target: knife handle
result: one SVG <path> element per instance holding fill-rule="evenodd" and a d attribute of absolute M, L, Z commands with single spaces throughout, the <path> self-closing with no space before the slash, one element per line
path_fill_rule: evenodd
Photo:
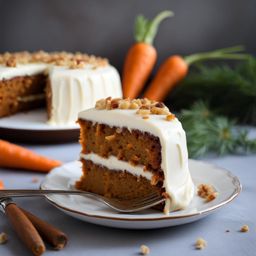
<path fill-rule="evenodd" d="M 36 256 L 38 256 L 42 255 L 45 251 L 45 245 L 37 231 L 31 222 L 22 211 L 18 208 L 16 204 L 12 203 L 6 205 L 5 210 L 6 215 L 8 218 L 12 226 L 16 232 L 19 237 L 33 254 Z"/>

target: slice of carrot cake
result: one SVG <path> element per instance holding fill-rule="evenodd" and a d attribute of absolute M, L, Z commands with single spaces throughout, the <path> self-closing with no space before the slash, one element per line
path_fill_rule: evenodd
<path fill-rule="evenodd" d="M 109 96 L 118 97 L 122 97 L 120 77 L 116 69 L 108 63 L 106 59 L 79 53 L 56 52 L 50 53 L 41 51 L 32 53 L 26 52 L 8 53 L 0 54 L 0 117 L 9 116 L 21 111 L 29 110 L 40 107 L 46 107 L 48 115 L 48 123 L 54 125 L 71 124 L 75 123 L 79 111 L 93 107 L 98 99 Z"/>
<path fill-rule="evenodd" d="M 149 99 L 114 99 L 108 98 L 97 101 L 95 108 L 80 112 L 78 121 L 81 127 L 80 140 L 82 146 L 81 159 L 83 166 L 83 175 L 76 185 L 78 189 L 89 191 L 102 195 L 115 198 L 126 199 L 130 199 L 145 196 L 154 190 L 166 198 L 164 210 L 167 213 L 171 211 L 185 208 L 190 202 L 194 194 L 194 186 L 190 174 L 188 166 L 188 158 L 185 133 L 180 122 L 178 120 L 163 103 L 147 100 Z"/>

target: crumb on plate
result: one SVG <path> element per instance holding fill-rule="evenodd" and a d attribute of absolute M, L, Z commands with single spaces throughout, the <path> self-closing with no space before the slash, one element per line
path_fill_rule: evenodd
<path fill-rule="evenodd" d="M 150 251 L 149 247 L 145 245 L 141 245 L 140 250 L 140 254 L 143 255 L 147 255 L 151 252 Z"/>
<path fill-rule="evenodd" d="M 199 238 L 196 240 L 195 247 L 196 249 L 200 250 L 204 249 L 207 245 L 207 243 L 203 238 Z"/>
<path fill-rule="evenodd" d="M 248 232 L 249 230 L 249 226 L 247 225 L 243 225 L 240 230 L 240 232 Z"/>
<path fill-rule="evenodd" d="M 0 232 L 0 244 L 4 244 L 8 241 L 8 237 L 6 233 L 2 232 L 1 234 Z"/>

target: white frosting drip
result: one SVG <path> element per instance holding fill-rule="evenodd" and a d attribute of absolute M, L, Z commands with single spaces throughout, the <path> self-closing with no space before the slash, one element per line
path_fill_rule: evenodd
<path fill-rule="evenodd" d="M 110 110 L 106 110 L 88 109 L 90 110 L 83 111 L 79 113 L 79 118 L 89 120 L 94 122 L 103 123 L 110 126 L 123 127 L 132 130 L 138 130 L 147 132 L 159 138 L 161 146 L 161 154 L 162 158 L 161 167 L 164 173 L 164 183 L 163 185 L 167 194 L 171 198 L 167 200 L 165 208 L 166 212 L 185 208 L 189 204 L 193 197 L 194 193 L 194 186 L 189 172 L 188 163 L 188 158 L 186 142 L 186 136 L 181 124 L 177 118 L 169 122 L 165 120 L 165 116 L 161 115 L 150 115 L 148 120 L 144 120 L 141 116 L 136 114 L 136 110 L 122 110 L 118 109 Z"/>
<path fill-rule="evenodd" d="M 58 124 L 67 124 L 72 123 L 77 120 L 77 115 L 79 111 L 93 107 L 97 100 L 110 96 L 114 97 L 122 97 L 121 84 L 119 75 L 114 67 L 110 66 L 103 67 L 99 67 L 95 69 L 88 65 L 85 69 L 70 69 L 63 67 L 53 67 L 49 72 L 49 77 L 51 85 L 52 95 L 52 111 L 50 120 L 48 122 L 53 125 Z"/>
<path fill-rule="evenodd" d="M 139 165 L 137 166 L 133 166 L 128 163 L 128 162 L 120 160 L 113 156 L 107 157 L 109 158 L 104 158 L 98 155 L 93 153 L 88 153 L 90 154 L 80 154 L 81 158 L 85 159 L 86 160 L 90 160 L 94 162 L 95 164 L 107 167 L 109 169 L 119 171 L 126 171 L 136 176 L 141 176 L 151 181 L 153 175 L 151 172 L 145 171 L 143 170 L 143 166 Z"/>
<path fill-rule="evenodd" d="M 95 68 L 88 64 L 85 68 L 79 69 L 70 69 L 66 67 L 54 66 L 52 64 L 38 63 L 31 64 L 17 65 L 17 67 L 7 67 L 0 64 L 0 80 L 7 79 L 11 79 L 20 76 L 30 76 L 44 73 L 48 74 L 52 92 L 52 110 L 51 117 L 48 123 L 52 125 L 74 124 L 76 121 L 78 112 L 82 110 L 94 107 L 97 100 L 110 96 L 114 98 L 122 98 L 121 83 L 119 75 L 115 68 L 109 65 Z"/>

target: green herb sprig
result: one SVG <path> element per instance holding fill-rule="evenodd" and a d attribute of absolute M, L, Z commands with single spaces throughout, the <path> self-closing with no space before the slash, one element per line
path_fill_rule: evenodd
<path fill-rule="evenodd" d="M 252 57 L 247 60 L 240 62 L 233 67 L 226 64 L 221 64 L 213 66 L 200 65 L 192 71 L 182 83 L 178 85 L 167 101 L 172 102 L 172 106 L 177 110 L 190 107 L 195 101 L 203 100 L 208 102 L 210 109 L 219 114 L 222 115 L 237 119 L 239 123 L 244 123 L 256 125 L 256 58 Z"/>
<path fill-rule="evenodd" d="M 200 157 L 206 154 L 206 153 L 213 152 L 220 155 L 235 153 L 245 153 L 256 152 L 256 139 L 248 139 L 248 132 L 244 129 L 242 130 L 235 127 L 236 122 L 235 121 L 223 116 L 220 116 L 210 110 L 208 105 L 204 101 L 199 101 L 193 104 L 191 110 L 182 110 L 179 117 L 186 132 L 187 136 L 187 140 L 188 146 L 189 156 L 195 158 Z"/>

